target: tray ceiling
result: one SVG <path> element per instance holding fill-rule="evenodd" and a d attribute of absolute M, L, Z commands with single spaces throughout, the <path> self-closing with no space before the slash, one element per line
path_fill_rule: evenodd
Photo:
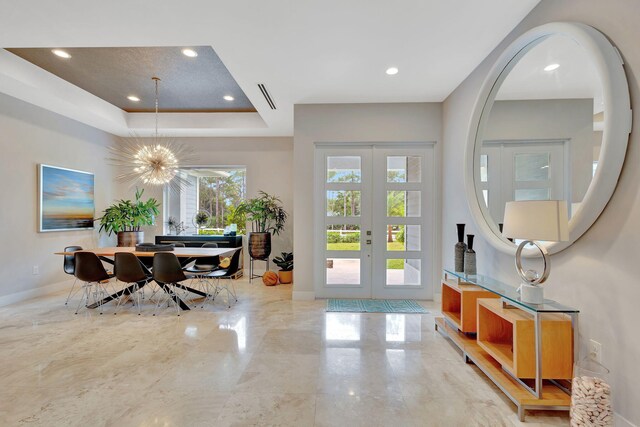
<path fill-rule="evenodd" d="M 276 1 L 234 2 L 188 0 L 160 3 L 149 0 L 96 2 L 59 0 L 55 2 L 40 2 L 35 9 L 30 2 L 7 2 L 0 16 L 0 39 L 4 48 L 98 47 L 155 46 L 177 46 L 183 47 L 212 46 L 257 111 L 253 112 L 165 113 L 159 117 L 163 134 L 176 136 L 293 136 L 294 104 L 443 102 L 541 0 L 493 0 L 454 2 L 438 0 L 412 0 L 402 3 L 377 0 L 306 2 Z M 0 92 L 118 135 L 153 133 L 154 114 L 127 112 L 0 48 Z M 264 84 L 277 108 L 271 109 L 258 84 Z M 160 75 L 165 81 L 161 95 L 161 107 L 169 106 L 163 100 L 167 77 Z M 392 76 L 384 72 L 392 66 L 400 72 Z M 151 77 L 145 74 L 144 83 Z"/>
<path fill-rule="evenodd" d="M 210 46 L 188 47 L 198 53 L 197 57 L 189 57 L 182 54 L 183 47 L 109 47 L 87 48 L 59 48 L 71 55 L 67 60 L 52 54 L 53 48 L 9 48 L 8 51 L 127 112 L 152 112 L 155 108 L 155 87 L 151 77 L 156 76 L 160 78 L 159 112 L 256 112 L 255 108 L 215 52 Z M 135 96 L 141 100 L 137 102 L 129 100 L 127 96 Z M 224 96 L 234 97 L 232 101 L 225 100 Z"/>

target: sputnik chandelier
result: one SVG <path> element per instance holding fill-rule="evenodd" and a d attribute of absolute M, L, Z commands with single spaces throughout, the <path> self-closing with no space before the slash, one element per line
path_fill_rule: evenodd
<path fill-rule="evenodd" d="M 173 191 L 189 185 L 188 181 L 179 174 L 180 163 L 185 161 L 188 153 L 184 146 L 178 144 L 172 140 L 160 137 L 158 130 L 159 84 L 161 78 L 151 77 L 155 84 L 155 132 L 153 138 L 142 138 L 136 137 L 123 140 L 116 146 L 110 148 L 115 158 L 111 159 L 116 165 L 121 167 L 125 171 L 117 177 L 118 180 L 129 182 L 132 186 L 137 185 L 169 186 Z"/>

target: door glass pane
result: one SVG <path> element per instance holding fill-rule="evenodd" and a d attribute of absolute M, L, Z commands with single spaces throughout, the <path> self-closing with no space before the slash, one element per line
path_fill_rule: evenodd
<path fill-rule="evenodd" d="M 482 190 L 483 196 L 484 201 L 486 206 L 488 207 L 489 205 L 489 198 L 488 200 L 489 194 L 489 190 Z"/>
<path fill-rule="evenodd" d="M 535 189 L 515 189 L 515 201 L 538 200 L 550 200 L 550 188 L 537 188 Z"/>
<path fill-rule="evenodd" d="M 389 251 L 395 251 L 420 250 L 420 225 L 387 225 L 386 231 L 387 249 Z"/>
<path fill-rule="evenodd" d="M 352 224 L 342 224 L 338 225 L 327 225 L 327 250 L 347 250 L 360 251 L 360 226 Z"/>
<path fill-rule="evenodd" d="M 386 280 L 386 284 L 391 286 L 396 285 L 420 285 L 421 260 L 415 259 L 387 259 Z"/>
<path fill-rule="evenodd" d="M 360 285 L 360 259 L 332 258 L 326 258 L 326 285 Z"/>
<path fill-rule="evenodd" d="M 421 182 L 421 158 L 417 156 L 387 156 L 387 182 L 392 183 L 406 183 Z"/>
<path fill-rule="evenodd" d="M 327 156 L 327 183 L 361 183 L 361 158 L 358 156 Z"/>
<path fill-rule="evenodd" d="M 528 153 L 526 154 L 517 154 L 514 156 L 515 160 L 515 178 L 517 182 L 545 181 L 549 179 L 549 173 L 550 157 L 549 153 Z"/>
<path fill-rule="evenodd" d="M 387 216 L 392 217 L 420 217 L 420 191 L 399 191 L 395 190 L 393 191 L 387 191 Z"/>
<path fill-rule="evenodd" d="M 487 182 L 488 180 L 488 155 L 484 154 L 480 156 L 480 176 L 481 182 Z"/>
<path fill-rule="evenodd" d="M 360 212 L 361 192 L 357 190 L 341 190 L 337 191 L 327 191 L 326 199 L 327 201 L 327 216 L 351 216 L 356 217 L 360 216 Z"/>

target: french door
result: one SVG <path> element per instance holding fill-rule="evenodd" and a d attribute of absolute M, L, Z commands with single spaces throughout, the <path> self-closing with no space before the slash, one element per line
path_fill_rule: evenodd
<path fill-rule="evenodd" d="M 432 297 L 433 258 L 435 249 L 433 235 L 435 208 L 433 146 L 428 144 L 400 146 L 395 144 L 375 146 L 316 146 L 315 231 L 315 289 L 317 297 L 380 298 L 404 298 L 427 299 Z"/>
<path fill-rule="evenodd" d="M 570 165 L 568 164 L 567 141 L 562 140 L 538 141 L 518 140 L 520 141 L 484 141 L 480 159 L 480 181 L 482 196 L 493 218 L 499 223 L 503 222 L 505 205 L 507 201 L 536 200 L 572 200 L 572 185 L 569 177 Z M 570 211 L 573 206 L 569 205 Z"/>

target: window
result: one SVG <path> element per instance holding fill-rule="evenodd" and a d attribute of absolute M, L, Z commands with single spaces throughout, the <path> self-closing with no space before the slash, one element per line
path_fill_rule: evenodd
<path fill-rule="evenodd" d="M 208 167 L 206 168 L 197 168 L 181 169 L 180 174 L 190 184 L 177 192 L 171 191 L 165 191 L 165 233 L 171 232 L 166 225 L 166 221 L 169 217 L 173 217 L 184 224 L 186 231 L 182 234 L 223 234 L 225 228 L 233 224 L 237 225 L 238 234 L 245 234 L 245 221 L 235 216 L 235 207 L 246 198 L 246 169 L 241 167 Z"/>

